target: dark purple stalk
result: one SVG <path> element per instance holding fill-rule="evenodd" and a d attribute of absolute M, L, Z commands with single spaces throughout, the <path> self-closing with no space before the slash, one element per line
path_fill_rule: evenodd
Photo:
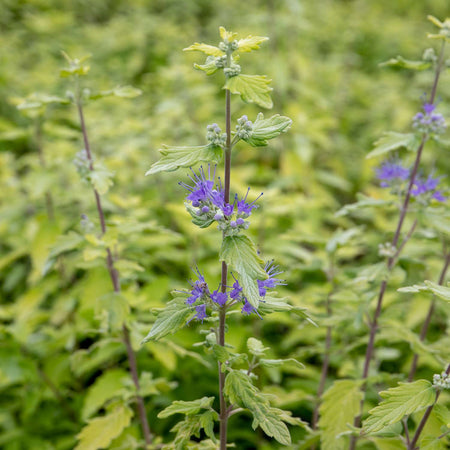
<path fill-rule="evenodd" d="M 146 446 L 150 445 L 152 441 L 152 437 L 146 413 L 143 399 L 139 394 L 140 388 L 136 358 L 135 354 L 132 348 L 128 327 L 124 323 L 122 327 L 123 339 L 125 345 L 132 378 L 136 391 L 136 398 L 139 416 Z M 93 160 L 83 113 L 82 102 L 78 98 L 77 105 L 79 118 L 85 147 L 89 163 L 89 170 L 94 171 Z M 121 288 L 120 285 L 119 274 L 114 264 L 114 259 L 110 248 L 106 247 L 107 256 L 106 261 L 108 270 L 115 293 L 120 293 Z M 93 188 L 96 201 L 97 210 L 101 226 L 102 235 L 106 234 L 106 227 L 104 211 L 102 205 L 100 196 L 97 190 Z"/>
<path fill-rule="evenodd" d="M 226 93 L 226 138 L 225 161 L 224 184 L 224 194 L 225 202 L 229 204 L 230 191 L 231 157 L 231 93 L 227 88 Z M 222 363 L 219 361 L 219 382 L 220 418 L 220 450 L 225 450 L 227 445 L 227 425 L 229 413 L 225 397 L 223 392 L 225 383 L 225 373 L 222 372 Z M 219 315 L 219 323 L 218 344 L 225 347 L 226 305 L 221 308 Z M 222 294 L 226 292 L 228 268 L 226 263 L 222 260 L 221 287 Z"/>
<path fill-rule="evenodd" d="M 434 406 L 437 402 L 441 393 L 440 389 L 436 393 L 436 395 L 435 402 L 427 408 L 412 439 L 409 445 L 408 444 L 407 450 L 416 450 L 416 445 L 419 438 L 433 409 Z M 445 372 L 448 376 L 450 373 L 450 365 L 449 363 Z"/>
<path fill-rule="evenodd" d="M 433 296 L 426 318 L 422 326 L 420 334 L 420 341 L 422 342 L 425 340 L 431 320 L 434 311 L 435 305 L 435 296 Z M 446 273 L 450 264 L 450 251 L 446 255 L 446 256 L 443 268 L 442 268 L 438 282 L 439 285 L 443 285 L 445 279 Z M 416 372 L 417 368 L 418 361 L 419 355 L 416 353 L 414 356 L 408 378 L 408 381 L 412 381 Z"/>
<path fill-rule="evenodd" d="M 392 247 L 397 247 L 405 218 L 407 213 L 411 196 L 411 192 L 416 178 L 424 147 L 427 139 L 427 135 L 423 134 L 422 139 L 418 148 L 414 164 L 411 173 L 408 188 L 400 211 L 400 215 L 392 242 Z M 367 346 L 362 377 L 365 381 L 367 379 L 374 351 L 375 338 L 378 327 L 378 320 L 381 313 L 383 300 L 387 285 L 387 280 L 383 280 L 380 286 L 376 309 L 370 327 L 369 341 Z M 428 103 L 434 103 L 436 95 L 437 87 L 444 59 L 444 55 L 445 41 L 443 41 L 436 70 L 432 89 Z M 360 414 L 354 419 L 354 427 L 360 427 L 361 423 L 361 419 L 364 403 L 364 396 L 361 402 L 360 409 Z M 388 272 L 391 272 L 398 256 L 397 254 L 388 260 L 387 264 Z M 350 450 L 354 450 L 356 446 L 357 436 L 352 436 L 350 443 Z M 367 387 L 367 382 L 361 387 L 364 394 Z"/>

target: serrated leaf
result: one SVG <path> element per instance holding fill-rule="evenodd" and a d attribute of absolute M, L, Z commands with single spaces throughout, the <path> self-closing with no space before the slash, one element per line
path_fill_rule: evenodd
<path fill-rule="evenodd" d="M 267 295 L 266 295 L 263 302 L 260 303 L 258 311 L 261 315 L 267 314 L 275 312 L 284 312 L 289 311 L 301 317 L 311 323 L 312 325 L 317 326 L 317 325 L 311 318 L 308 314 L 306 308 L 301 307 L 292 305 L 286 302 L 287 298 L 279 298 Z"/>
<path fill-rule="evenodd" d="M 152 327 L 149 333 L 142 342 L 143 343 L 153 340 L 158 340 L 169 334 L 173 334 L 185 325 L 188 318 L 193 312 L 191 307 L 185 303 L 185 297 L 179 297 L 170 301 L 163 310 L 159 312 L 155 322 Z"/>
<path fill-rule="evenodd" d="M 260 48 L 260 44 L 270 39 L 268 37 L 254 36 L 249 35 L 246 38 L 238 40 L 238 47 L 237 51 L 240 52 L 250 52 L 253 50 L 257 50 Z"/>
<path fill-rule="evenodd" d="M 160 418 L 166 418 L 174 414 L 179 414 L 191 415 L 199 413 L 203 409 L 210 409 L 212 406 L 215 397 L 204 397 L 198 400 L 190 401 L 175 401 L 169 406 L 159 413 L 157 417 Z"/>
<path fill-rule="evenodd" d="M 340 380 L 334 382 L 332 386 L 323 394 L 322 401 L 319 411 L 320 413 L 319 427 L 322 431 L 321 448 L 324 450 L 344 450 L 346 447 L 346 440 L 343 436 L 337 437 L 341 433 L 349 430 L 347 424 L 352 424 L 355 416 L 359 414 L 360 405 L 363 395 L 360 389 L 361 381 L 355 380 Z"/>
<path fill-rule="evenodd" d="M 185 419 L 174 426 L 170 431 L 178 433 L 177 434 L 174 441 L 174 446 L 175 450 L 183 450 L 187 448 L 191 448 L 188 443 L 192 435 L 200 438 L 200 431 L 203 427 L 208 436 L 214 436 L 213 431 L 214 421 L 219 419 L 216 411 L 207 411 L 200 415 L 188 415 Z M 198 448 L 198 443 L 196 443 L 196 448 Z"/>
<path fill-rule="evenodd" d="M 223 240 L 220 255 L 220 260 L 225 262 L 234 270 L 239 274 L 240 281 L 244 294 L 249 302 L 254 308 L 258 308 L 260 300 L 259 289 L 257 283 L 257 279 L 263 280 L 268 277 L 262 267 L 263 262 L 257 253 L 256 248 L 250 239 L 247 236 L 239 235 L 237 236 L 228 236 Z"/>
<path fill-rule="evenodd" d="M 363 430 L 367 433 L 373 433 L 381 430 L 385 427 L 400 421 L 403 417 L 424 409 L 434 403 L 436 396 L 436 392 L 431 383 L 426 380 L 420 380 L 410 383 L 399 383 L 398 387 L 393 388 L 380 392 L 380 396 L 384 399 L 378 406 L 369 411 L 369 417 L 364 421 Z"/>
<path fill-rule="evenodd" d="M 253 128 L 249 138 L 245 138 L 242 140 L 255 147 L 268 145 L 268 140 L 277 137 L 282 133 L 288 131 L 292 123 L 291 119 L 285 116 L 275 115 L 265 120 L 263 113 L 259 113 L 253 125 Z"/>
<path fill-rule="evenodd" d="M 397 57 L 389 59 L 389 60 L 380 64 L 380 66 L 389 66 L 402 68 L 414 70 L 425 70 L 431 67 L 431 62 L 422 60 L 418 61 L 407 60 L 401 56 L 397 56 Z"/>
<path fill-rule="evenodd" d="M 265 351 L 269 350 L 269 348 L 264 346 L 262 342 L 256 338 L 250 337 L 247 341 L 247 346 L 250 353 L 255 356 L 260 356 L 264 355 Z"/>
<path fill-rule="evenodd" d="M 229 42 L 233 41 L 237 36 L 237 33 L 229 31 L 228 31 L 222 26 L 220 26 L 219 29 L 219 33 L 222 40 L 226 40 Z"/>
<path fill-rule="evenodd" d="M 419 143 L 419 138 L 414 133 L 409 133 L 385 132 L 374 144 L 374 149 L 366 155 L 366 159 L 378 156 L 383 155 L 399 148 L 404 147 L 412 151 L 416 149 Z"/>
<path fill-rule="evenodd" d="M 79 442 L 75 449 L 76 450 L 95 450 L 108 447 L 112 440 L 119 436 L 122 432 L 130 423 L 133 413 L 131 409 L 123 405 L 118 407 L 112 412 L 105 416 L 92 419 L 82 430 L 77 436 Z"/>
<path fill-rule="evenodd" d="M 212 348 L 213 349 L 213 353 L 217 360 L 223 363 L 224 363 L 230 359 L 230 355 L 225 347 L 218 344 L 214 344 Z"/>
<path fill-rule="evenodd" d="M 207 57 L 206 61 L 203 65 L 195 63 L 194 66 L 195 69 L 200 70 L 206 73 L 206 75 L 211 75 L 215 73 L 219 69 L 216 64 L 215 62 L 215 58 L 213 57 Z"/>
<path fill-rule="evenodd" d="M 232 94 L 239 94 L 244 102 L 253 103 L 268 109 L 272 108 L 273 104 L 270 95 L 272 89 L 269 85 L 271 81 L 266 76 L 254 75 L 247 75 L 241 74 L 227 79 L 224 88 L 230 90 Z"/>
<path fill-rule="evenodd" d="M 291 437 L 286 425 L 283 421 L 287 419 L 283 416 L 282 411 L 276 408 L 272 408 L 267 400 L 251 382 L 249 376 L 240 371 L 232 371 L 226 376 L 224 392 L 229 398 L 231 403 L 239 405 L 248 409 L 253 414 L 253 430 L 259 425 L 269 437 L 273 437 L 282 444 L 287 445 L 291 445 Z"/>
<path fill-rule="evenodd" d="M 158 151 L 161 153 L 161 159 L 152 165 L 145 175 L 153 174 L 162 171 L 173 171 L 183 167 L 190 167 L 195 165 L 200 162 L 219 163 L 222 157 L 222 148 L 211 144 L 194 147 L 164 147 Z"/>
<path fill-rule="evenodd" d="M 140 96 L 143 92 L 139 89 L 129 85 L 125 85 L 127 86 L 120 86 L 113 89 L 113 93 L 116 97 L 125 98 L 134 98 Z"/>
<path fill-rule="evenodd" d="M 186 48 L 183 49 L 183 51 L 199 51 L 205 54 L 205 55 L 217 57 L 223 56 L 225 53 L 221 50 L 218 47 L 206 44 L 200 43 L 195 43 L 190 46 Z"/>
<path fill-rule="evenodd" d="M 89 172 L 88 177 L 93 186 L 101 196 L 107 193 L 110 187 L 114 184 L 112 178 L 114 176 L 114 172 L 110 171 L 104 167 L 96 163 L 94 170 Z"/>
<path fill-rule="evenodd" d="M 124 387 L 124 383 L 129 377 L 128 373 L 122 369 L 112 369 L 98 377 L 92 385 L 88 388 L 87 393 L 84 399 L 83 407 L 81 412 L 83 421 L 87 419 L 100 409 L 106 402 L 119 394 L 120 389 Z"/>
<path fill-rule="evenodd" d="M 298 368 L 303 369 L 306 367 L 301 363 L 293 358 L 290 358 L 286 359 L 260 359 L 259 361 L 259 365 L 263 367 L 270 368 L 279 367 L 284 365 L 288 365 L 290 364 L 295 366 Z"/>

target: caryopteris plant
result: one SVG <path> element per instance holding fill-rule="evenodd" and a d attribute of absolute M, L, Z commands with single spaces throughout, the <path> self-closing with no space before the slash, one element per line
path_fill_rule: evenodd
<path fill-rule="evenodd" d="M 184 50 L 201 52 L 206 55 L 206 63 L 194 67 L 210 75 L 222 70 L 225 77 L 225 133 L 217 123 L 207 125 L 207 144 L 196 147 L 166 147 L 160 150 L 162 158 L 150 168 L 146 175 L 189 167 L 188 180 L 178 183 L 188 191 L 185 205 L 194 225 L 205 229 L 215 224 L 218 242 L 221 242 L 218 260 L 221 264 L 221 276 L 217 288 L 205 276 L 200 266 L 194 269 L 196 279 L 188 290 L 174 292 L 174 298 L 158 314 L 155 322 L 144 342 L 160 339 L 178 330 L 194 320 L 208 323 L 208 329 L 204 345 L 217 360 L 219 369 L 218 384 L 218 412 L 214 407 L 214 397 L 206 397 L 193 401 L 176 401 L 158 415 L 162 419 L 178 412 L 186 417 L 172 429 L 177 433 L 172 447 L 178 449 L 188 448 L 192 436 L 200 438 L 201 428 L 208 439 L 202 441 L 202 448 L 227 448 L 227 425 L 229 417 L 246 409 L 253 415 L 253 428 L 260 426 L 265 433 L 285 445 L 291 445 L 291 436 L 285 423 L 302 425 L 301 421 L 292 417 L 288 412 L 272 407 L 268 399 L 252 382 L 253 371 L 259 366 L 282 365 L 286 360 L 268 360 L 264 358 L 265 348 L 260 340 L 249 338 L 247 344 L 250 355 L 236 353 L 226 343 L 227 319 L 240 310 L 242 314 L 252 315 L 257 319 L 272 311 L 293 311 L 302 314 L 302 309 L 291 306 L 282 299 L 274 297 L 271 290 L 284 282 L 279 277 L 280 271 L 273 262 L 264 263 L 251 239 L 244 234 L 250 225 L 249 219 L 258 206 L 257 199 L 250 199 L 250 187 L 245 194 L 231 193 L 231 158 L 237 144 L 243 141 L 253 147 L 267 146 L 269 140 L 287 131 L 291 124 L 291 119 L 278 115 L 266 119 L 261 112 L 253 121 L 244 115 L 238 119 L 234 132 L 232 127 L 231 94 L 238 94 L 245 101 L 267 108 L 272 106 L 270 81 L 266 76 L 241 74 L 240 58 L 242 54 L 256 50 L 268 38 L 255 36 L 237 39 L 237 34 L 220 27 L 221 41 L 218 46 L 196 43 Z M 224 177 L 217 176 L 218 164 L 224 159 Z M 213 424 L 219 422 L 219 440 L 217 440 Z"/>
<path fill-rule="evenodd" d="M 107 220 L 102 203 L 102 195 L 106 194 L 113 183 L 111 178 L 114 174 L 96 160 L 91 147 L 84 114 L 84 106 L 89 101 L 112 95 L 120 97 L 132 98 L 140 95 L 141 91 L 130 86 L 119 87 L 111 90 L 94 93 L 82 86 L 82 77 L 88 73 L 89 67 L 86 62 L 87 58 L 73 59 L 64 54 L 69 66 L 61 71 L 61 77 L 68 77 L 73 80 L 74 90 L 68 91 L 67 95 L 71 102 L 76 108 L 82 135 L 84 147 L 77 155 L 74 162 L 83 181 L 92 187 L 100 226 L 100 233 L 95 235 L 95 226 L 84 213 L 82 217 L 82 223 L 87 239 L 93 246 L 86 251 L 90 253 L 89 260 L 96 259 L 103 254 L 114 292 L 99 300 L 99 313 L 106 317 L 107 327 L 114 333 L 120 333 L 125 347 L 134 390 L 131 395 L 126 394 L 119 400 L 112 404 L 108 414 L 103 417 L 94 419 L 88 423 L 78 436 L 79 442 L 77 449 L 96 448 L 105 447 L 128 426 L 134 413 L 128 406 L 129 401 L 136 401 L 139 418 L 146 447 L 152 443 L 152 437 L 141 392 L 140 381 L 135 353 L 132 346 L 129 327 L 127 323 L 130 306 L 121 293 L 120 273 L 116 265 L 117 257 L 114 253 L 114 248 L 117 244 L 117 232 L 108 233 Z M 119 390 L 116 394 L 120 397 L 122 393 Z"/>
<path fill-rule="evenodd" d="M 433 171 L 427 171 L 422 168 L 424 149 L 430 141 L 442 145 L 442 136 L 446 129 L 446 123 L 442 114 L 437 112 L 437 90 L 441 74 L 446 66 L 445 55 L 446 45 L 450 39 L 450 19 L 442 22 L 430 16 L 431 21 L 439 27 L 439 34 L 428 36 L 439 41 L 440 45 L 437 54 L 433 48 L 425 50 L 422 61 L 408 61 L 400 57 L 390 60 L 387 64 L 415 70 L 431 69 L 434 73 L 432 84 L 428 94 L 423 99 L 423 108 L 412 119 L 411 132 L 405 133 L 387 132 L 376 144 L 375 148 L 367 157 L 385 156 L 389 153 L 404 148 L 412 152 L 413 157 L 400 160 L 399 156 L 395 156 L 383 162 L 375 172 L 382 188 L 388 188 L 397 199 L 397 203 L 393 201 L 384 204 L 398 205 L 398 219 L 392 239 L 388 242 L 379 244 L 379 254 L 385 258 L 385 264 L 379 286 L 375 311 L 369 321 L 369 337 L 363 364 L 362 377 L 353 385 L 353 397 L 356 402 L 360 397 L 360 403 L 354 422 L 354 427 L 360 427 L 366 391 L 370 382 L 370 376 L 376 374 L 371 369 L 375 354 L 376 337 L 384 305 L 384 299 L 389 288 L 389 282 L 407 244 L 418 230 L 426 231 L 425 236 L 436 241 L 441 240 L 444 251 L 444 263 L 436 284 L 427 282 L 426 286 L 415 286 L 408 291 L 429 290 L 442 298 L 443 283 L 449 263 L 448 247 L 448 213 L 442 206 L 447 200 L 440 176 Z M 375 436 L 389 427 L 391 436 L 399 438 L 403 428 L 398 429 L 394 426 L 403 422 L 404 433 L 403 442 L 408 450 L 419 448 L 440 448 L 448 431 L 439 436 L 428 436 L 418 446 L 420 436 L 433 407 L 439 398 L 441 390 L 448 387 L 448 375 L 450 370 L 447 351 L 447 361 L 441 361 L 445 368 L 443 374 L 435 376 L 434 382 L 423 380 L 401 384 L 380 394 L 384 400 L 375 408 L 369 411 L 369 416 L 363 423 L 361 434 L 365 437 Z M 424 341 L 434 308 L 434 299 L 424 322 L 420 336 L 416 341 Z M 409 382 L 413 379 L 416 371 L 418 357 L 417 352 L 413 357 L 409 374 Z M 411 415 L 427 409 L 421 420 L 414 416 L 414 425 L 407 421 Z M 358 434 L 355 430 L 350 442 L 350 449 L 356 449 Z M 354 391 L 356 385 L 361 386 L 362 392 Z M 361 206 L 368 206 L 370 202 L 361 201 Z"/>

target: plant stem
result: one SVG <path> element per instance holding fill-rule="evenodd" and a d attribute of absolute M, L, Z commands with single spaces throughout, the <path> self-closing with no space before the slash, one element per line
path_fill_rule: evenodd
<path fill-rule="evenodd" d="M 425 320 L 422 326 L 420 334 L 420 341 L 422 342 L 425 340 L 434 310 L 435 306 L 435 297 L 434 294 Z M 450 250 L 446 255 L 444 265 L 441 271 L 438 282 L 439 285 L 443 285 L 445 279 L 446 273 L 450 264 Z M 408 378 L 408 380 L 410 383 L 413 379 L 417 369 L 419 355 L 416 353 L 413 358 Z"/>
<path fill-rule="evenodd" d="M 226 143 L 225 156 L 224 189 L 224 201 L 229 204 L 230 191 L 231 157 L 231 93 L 227 88 L 226 93 Z M 220 450 L 225 450 L 227 443 L 227 423 L 229 414 L 224 394 L 225 374 L 222 370 L 222 363 L 219 362 L 219 385 L 220 407 Z M 219 320 L 218 344 L 225 347 L 226 304 L 220 309 Z M 222 261 L 221 286 L 222 293 L 226 292 L 228 269 L 226 262 Z"/>
<path fill-rule="evenodd" d="M 416 156 L 405 197 L 402 205 L 399 218 L 394 236 L 392 242 L 392 247 L 397 247 L 403 225 L 408 209 L 411 196 L 411 192 L 415 181 L 424 147 L 428 137 L 426 133 L 424 133 L 417 151 Z M 383 300 L 387 285 L 387 280 L 383 280 L 380 286 L 376 309 L 370 327 L 369 341 L 367 346 L 362 377 L 365 381 L 368 376 L 371 361 L 373 357 L 376 332 L 378 327 L 378 320 L 381 313 Z M 439 79 L 444 59 L 444 55 L 445 41 L 443 41 L 437 65 L 432 89 L 428 103 L 434 103 Z M 364 403 L 364 395 L 360 405 L 360 414 L 355 418 L 354 423 L 354 427 L 360 427 Z M 390 273 L 395 265 L 397 255 L 389 258 L 387 265 L 388 272 Z M 350 442 L 349 450 L 355 450 L 358 436 L 352 436 Z M 362 390 L 364 394 L 368 383 L 364 383 Z"/>
<path fill-rule="evenodd" d="M 423 430 L 435 404 L 436 404 L 441 392 L 439 389 L 436 393 L 436 395 L 435 402 L 427 408 L 417 429 L 410 443 L 407 448 L 407 450 L 414 450 L 416 449 L 416 445 L 421 433 Z M 445 372 L 448 376 L 450 373 L 450 365 L 449 363 Z"/>
<path fill-rule="evenodd" d="M 136 398 L 141 426 L 147 447 L 152 443 L 152 437 L 148 421 L 142 396 L 139 394 L 140 388 L 136 358 L 135 354 L 132 348 L 129 331 L 125 323 L 122 325 L 123 339 L 125 345 L 132 378 L 136 391 Z M 92 155 L 86 127 L 81 99 L 78 99 L 77 104 L 79 118 L 85 147 L 89 163 L 89 168 L 92 172 L 94 169 Z M 121 289 L 120 284 L 119 274 L 114 264 L 114 259 L 110 248 L 106 247 L 107 257 L 107 267 L 113 286 L 115 293 L 120 293 Z M 96 201 L 97 210 L 101 226 L 102 235 L 106 234 L 106 225 L 104 212 L 101 201 L 101 198 L 97 190 L 93 188 Z"/>

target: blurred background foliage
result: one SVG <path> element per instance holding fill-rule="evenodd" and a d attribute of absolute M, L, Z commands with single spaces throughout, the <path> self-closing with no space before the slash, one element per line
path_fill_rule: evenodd
<path fill-rule="evenodd" d="M 420 60 L 433 26 L 425 20 L 428 13 L 442 19 L 450 15 L 450 6 L 447 0 L 320 0 L 218 1 L 198 0 L 1 0 L 0 5 L 0 249 L 0 447 L 7 449 L 71 449 L 85 421 L 103 408 L 107 399 L 88 402 L 96 381 L 113 370 L 126 377 L 127 358 L 117 336 L 104 327 L 97 300 L 112 291 L 103 259 L 86 257 L 86 252 L 71 251 L 49 260 L 49 250 L 67 241 L 68 232 L 82 233 L 81 213 L 99 228 L 91 188 L 81 183 L 72 160 L 83 145 L 75 110 L 69 106 L 49 104 L 38 119 L 22 113 L 16 106 L 32 93 L 64 96 L 72 87 L 58 72 L 64 65 L 61 50 L 76 58 L 91 53 L 88 87 L 95 91 L 131 84 L 144 92 L 134 100 L 107 98 L 88 105 L 85 112 L 94 153 L 114 174 L 114 185 L 104 199 L 109 227 L 127 227 L 117 245 L 125 296 L 134 310 L 129 320 L 140 370 L 153 374 L 145 401 L 153 432 L 167 442 L 173 421 L 156 419 L 157 413 L 175 399 L 190 400 L 217 393 L 217 381 L 212 357 L 195 347 L 201 326 L 193 324 L 162 343 L 139 344 L 154 319 L 151 308 L 161 307 L 170 297 L 169 290 L 185 288 L 196 263 L 213 283 L 219 281 L 219 231 L 193 228 L 183 206 L 184 193 L 177 183 L 186 179 L 183 172 L 144 177 L 162 144 L 197 145 L 205 143 L 206 124 L 216 122 L 223 127 L 224 98 L 221 80 L 193 70 L 192 65 L 199 57 L 181 50 L 194 42 L 217 43 L 219 25 L 240 33 L 271 37 L 256 57 L 245 54 L 241 61 L 247 73 L 267 74 L 273 81 L 274 112 L 293 118 L 292 130 L 263 149 L 239 146 L 233 156 L 232 191 L 242 193 L 250 186 L 253 194 L 264 192 L 250 230 L 265 259 L 275 258 L 285 272 L 288 285 L 279 291 L 294 303 L 307 308 L 319 326 L 279 313 L 260 319 L 236 317 L 229 327 L 226 340 L 240 350 L 249 336 L 256 336 L 271 348 L 271 357 L 297 357 L 307 368 L 261 369 L 258 382 L 274 395 L 275 402 L 308 422 L 314 408 L 327 324 L 334 327 L 329 379 L 360 376 L 367 330 L 365 316 L 376 289 L 374 265 L 378 263 L 377 245 L 390 239 L 397 209 L 362 210 L 343 217 L 334 215 L 345 204 L 354 202 L 358 191 L 376 198 L 388 198 L 374 180 L 374 166 L 380 161 L 364 158 L 383 131 L 407 131 L 433 76 L 430 72 L 410 72 L 378 66 L 395 55 Z M 411 359 L 414 338 L 428 307 L 429 297 L 399 295 L 394 288 L 426 279 L 435 280 L 442 264 L 439 240 L 425 229 L 409 245 L 395 273 L 386 304 L 389 324 L 380 334 L 376 365 L 382 386 L 404 378 Z M 435 357 L 424 351 L 418 373 L 428 378 L 441 370 L 440 356 L 448 346 L 448 312 L 439 307 L 429 336 Z M 248 415 L 231 418 L 229 437 L 241 449 L 278 447 L 260 433 L 252 431 Z M 331 262 L 325 245 L 337 230 L 356 227 L 352 238 L 333 254 L 334 288 L 327 277 Z M 446 149 L 429 147 L 424 156 L 424 164 L 441 175 L 450 173 Z M 135 420 L 109 448 L 138 448 L 139 427 Z M 449 75 L 444 73 L 438 94 L 440 111 L 448 117 Z M 260 108 L 242 104 L 236 97 L 232 104 L 234 119 L 246 113 L 253 120 Z M 332 317 L 326 317 L 325 300 L 331 288 L 335 293 Z M 295 444 L 304 439 L 304 430 L 292 429 Z M 376 442 L 365 442 L 363 448 L 387 448 Z"/>

